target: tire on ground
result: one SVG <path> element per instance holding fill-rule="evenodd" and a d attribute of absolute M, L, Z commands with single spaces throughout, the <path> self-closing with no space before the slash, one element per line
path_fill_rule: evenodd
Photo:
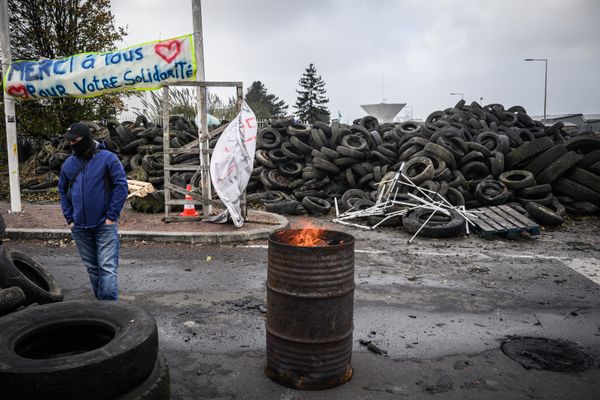
<path fill-rule="evenodd" d="M 10 288 L 0 289 L 0 316 L 5 315 L 14 311 L 24 304 L 27 298 L 21 288 L 17 287 L 8 287 Z"/>
<path fill-rule="evenodd" d="M 447 210 L 451 215 L 446 215 L 438 211 L 434 213 L 434 216 L 424 225 L 425 221 L 431 216 L 432 212 L 430 209 L 415 209 L 406 214 L 403 219 L 403 225 L 406 231 L 410 233 L 415 233 L 419 230 L 419 235 L 438 238 L 457 236 L 464 232 L 465 226 L 465 220 L 456 210 Z"/>
<path fill-rule="evenodd" d="M 534 202 L 531 202 L 526 205 L 526 209 L 529 214 L 530 218 L 544 226 L 559 226 L 564 222 L 564 218 L 549 208 Z"/>
<path fill-rule="evenodd" d="M 140 384 L 127 392 L 117 396 L 113 400 L 166 400 L 170 399 L 170 375 L 167 362 L 164 356 L 159 353 L 158 355 L 152 371 L 148 377 Z"/>
<path fill-rule="evenodd" d="M 155 364 L 158 346 L 158 335 L 156 323 L 153 317 L 141 308 L 123 303 L 87 301 L 72 301 L 29 308 L 0 319 L 0 360 L 0 384 L 3 398 L 39 399 L 41 393 L 47 398 L 69 400 L 82 399 L 97 400 L 111 398 L 136 386 L 149 376 Z"/>
<path fill-rule="evenodd" d="M 302 204 L 308 212 L 318 214 L 327 214 L 331 209 L 331 204 L 327 200 L 311 196 L 307 196 L 302 199 Z"/>
<path fill-rule="evenodd" d="M 4 247 L 0 252 L 0 287 L 7 287 L 16 286 L 22 289 L 26 297 L 25 305 L 33 303 L 42 304 L 61 301 L 63 297 L 62 291 L 58 286 L 54 277 L 39 263 L 23 252 Z"/>

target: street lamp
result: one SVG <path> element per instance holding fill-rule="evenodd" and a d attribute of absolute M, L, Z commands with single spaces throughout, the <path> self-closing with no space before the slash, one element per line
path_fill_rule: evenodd
<path fill-rule="evenodd" d="M 464 99 L 464 95 L 463 93 L 453 92 L 454 93 L 450 93 L 450 95 L 454 95 L 458 96 L 459 95 L 461 96 L 461 100 Z"/>
<path fill-rule="evenodd" d="M 543 61 L 545 64 L 545 76 L 544 97 L 544 113 L 543 122 L 545 125 L 546 121 L 546 116 L 547 92 L 547 70 L 548 60 L 546 59 L 539 59 L 527 58 L 523 60 L 527 62 L 532 61 Z"/>

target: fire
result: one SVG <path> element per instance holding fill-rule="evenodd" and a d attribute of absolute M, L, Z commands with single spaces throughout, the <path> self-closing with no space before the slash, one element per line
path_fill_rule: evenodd
<path fill-rule="evenodd" d="M 311 222 L 303 219 L 300 223 L 300 228 L 289 230 L 282 232 L 281 237 L 284 242 L 291 245 L 304 247 L 325 246 L 329 244 L 325 238 L 325 234 L 326 230 L 315 226 Z"/>
<path fill-rule="evenodd" d="M 286 238 L 286 243 L 296 246 L 308 247 L 319 246 L 324 246 L 328 244 L 323 238 L 324 229 L 316 228 L 303 228 L 298 231 L 291 234 Z"/>

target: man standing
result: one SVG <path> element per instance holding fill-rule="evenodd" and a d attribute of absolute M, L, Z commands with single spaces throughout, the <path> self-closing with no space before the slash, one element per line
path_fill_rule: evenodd
<path fill-rule="evenodd" d="M 79 122 L 71 125 L 64 136 L 71 146 L 74 154 L 65 161 L 61 170 L 58 187 L 63 214 L 75 240 L 81 258 L 87 269 L 95 296 L 100 300 L 118 300 L 117 276 L 119 253 L 119 241 L 117 227 L 117 222 L 128 193 L 128 189 L 125 171 L 116 155 L 106 150 L 104 145 L 93 140 L 89 127 L 84 123 Z"/>

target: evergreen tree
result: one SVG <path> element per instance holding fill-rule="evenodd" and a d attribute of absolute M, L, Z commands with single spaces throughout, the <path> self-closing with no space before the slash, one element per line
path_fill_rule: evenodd
<path fill-rule="evenodd" d="M 280 100 L 277 96 L 268 93 L 266 88 L 261 81 L 254 81 L 250 87 L 249 87 L 245 97 L 246 102 L 254 112 L 257 118 L 260 119 L 279 118 L 285 116 L 288 107 L 283 100 Z"/>
<path fill-rule="evenodd" d="M 330 117 L 330 113 L 326 105 L 330 100 L 326 97 L 325 83 L 317 72 L 312 62 L 299 80 L 300 90 L 295 90 L 298 94 L 297 100 L 295 106 L 297 116 L 303 121 L 311 123 L 318 121 L 329 123 Z"/>
<path fill-rule="evenodd" d="M 126 34 L 126 28 L 115 26 L 110 0 L 8 0 L 10 24 L 11 50 L 13 60 L 36 60 L 42 58 L 56 59 L 86 52 L 100 52 L 116 49 L 114 43 L 122 39 Z M 31 136 L 51 137 L 63 133 L 71 123 L 80 120 L 95 120 L 115 116 L 116 112 L 124 108 L 122 97 L 128 95 L 120 93 L 112 93 L 89 99 L 68 98 L 21 101 L 16 103 L 17 128 L 19 133 Z M 0 105 L 3 104 L 2 99 L 3 94 L 0 94 Z"/>

